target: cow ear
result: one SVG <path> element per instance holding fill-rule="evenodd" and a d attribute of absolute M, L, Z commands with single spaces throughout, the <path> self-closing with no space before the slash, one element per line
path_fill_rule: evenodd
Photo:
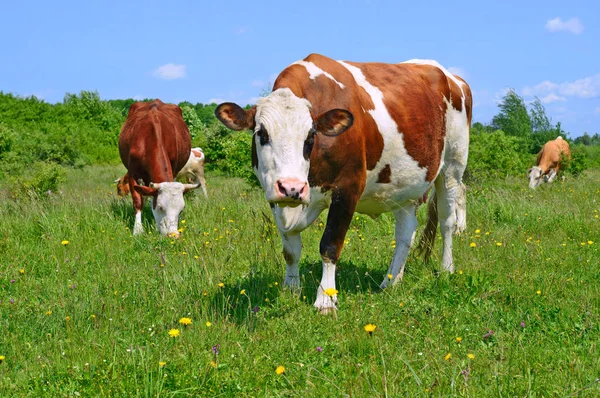
<path fill-rule="evenodd" d="M 247 129 L 252 131 L 255 127 L 255 122 L 256 106 L 244 111 L 238 104 L 228 102 L 220 105 L 215 109 L 215 115 L 223 124 L 229 128 L 237 131 Z"/>
<path fill-rule="evenodd" d="M 151 196 L 156 197 L 158 194 L 158 188 L 153 188 L 145 186 L 139 185 L 135 185 L 134 187 L 135 191 L 142 195 L 147 196 Z"/>
<path fill-rule="evenodd" d="M 334 109 L 324 113 L 317 117 L 314 123 L 314 127 L 317 132 L 330 137 L 334 137 L 343 133 L 353 125 L 353 116 L 349 111 L 341 109 Z"/>

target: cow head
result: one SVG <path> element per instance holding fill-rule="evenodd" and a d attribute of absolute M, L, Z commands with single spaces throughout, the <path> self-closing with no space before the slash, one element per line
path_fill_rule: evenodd
<path fill-rule="evenodd" d="M 530 180 L 529 187 L 533 189 L 534 189 L 543 181 L 544 175 L 543 171 L 540 167 L 536 166 L 530 168 L 527 173 L 527 176 Z"/>
<path fill-rule="evenodd" d="M 148 186 L 136 185 L 134 188 L 137 192 L 143 195 L 152 197 L 152 210 L 158 228 L 161 234 L 166 235 L 179 236 L 178 227 L 179 216 L 185 205 L 183 194 L 191 190 L 199 187 L 199 184 L 183 184 L 179 182 L 164 182 L 160 183 L 152 183 Z"/>
<path fill-rule="evenodd" d="M 254 131 L 253 137 L 256 150 L 255 172 L 265 192 L 267 200 L 280 206 L 296 206 L 310 203 L 310 193 L 308 179 L 310 156 L 316 137 L 320 134 L 333 137 L 343 133 L 353 125 L 353 116 L 348 110 L 333 109 L 313 118 L 310 111 L 311 106 L 310 102 L 294 95 L 290 89 L 283 88 L 274 91 L 268 96 L 257 101 L 257 106 L 246 110 L 234 103 L 223 103 L 216 108 L 215 113 L 218 119 L 229 128 L 236 130 L 250 129 Z"/>
<path fill-rule="evenodd" d="M 119 197 L 123 197 L 129 195 L 130 191 L 129 183 L 128 179 L 128 175 L 126 174 L 125 176 L 114 181 L 117 183 L 117 194 Z"/>

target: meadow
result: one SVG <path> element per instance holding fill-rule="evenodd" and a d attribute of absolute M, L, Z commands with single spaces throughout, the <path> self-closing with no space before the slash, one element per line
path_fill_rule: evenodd
<path fill-rule="evenodd" d="M 116 198 L 113 180 L 123 174 L 122 166 L 96 166 L 68 170 L 60 192 L 14 200 L 0 193 L 0 396 L 99 396 L 116 397 L 193 396 L 406 397 L 425 396 L 561 396 L 591 397 L 600 395 L 600 285 L 600 169 L 590 169 L 580 176 L 530 190 L 526 177 L 511 177 L 470 184 L 467 197 L 468 230 L 454 239 L 455 274 L 440 273 L 441 240 L 428 264 L 411 253 L 403 283 L 382 292 L 378 287 L 386 272 L 394 248 L 393 217 L 386 214 L 376 220 L 357 214 L 349 230 L 337 273 L 339 309 L 335 316 L 320 316 L 312 305 L 322 270 L 318 247 L 326 213 L 303 233 L 304 248 L 301 263 L 302 291 L 293 293 L 281 287 L 285 271 L 280 239 L 262 192 L 239 179 L 208 172 L 209 201 L 200 194 L 188 194 L 181 220 L 182 236 L 177 241 L 157 234 L 148 204 L 144 214 L 145 235 L 132 237 L 133 211 L 130 199 Z M 418 213 L 422 228 L 426 208 L 422 205 Z M 367 324 L 377 326 L 371 333 L 364 330 Z"/>

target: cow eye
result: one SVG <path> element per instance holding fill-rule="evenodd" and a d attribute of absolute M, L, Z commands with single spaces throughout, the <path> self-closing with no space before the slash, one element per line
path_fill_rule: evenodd
<path fill-rule="evenodd" d="M 303 154 L 305 160 L 309 160 L 312 150 L 314 143 L 314 137 L 316 132 L 312 129 L 309 133 L 309 134 L 304 143 Z"/>
<path fill-rule="evenodd" d="M 263 146 L 269 143 L 270 142 L 270 138 L 266 128 L 265 129 L 263 125 L 256 133 L 258 136 L 259 137 L 261 146 Z"/>

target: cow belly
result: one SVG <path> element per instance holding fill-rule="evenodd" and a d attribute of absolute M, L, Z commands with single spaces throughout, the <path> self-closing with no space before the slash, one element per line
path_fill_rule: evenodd
<path fill-rule="evenodd" d="M 431 184 L 425 181 L 421 183 L 400 186 L 389 184 L 381 184 L 380 189 L 369 193 L 369 195 L 362 195 L 356 208 L 356 212 L 368 215 L 374 218 L 378 217 L 382 213 L 389 212 L 393 212 L 405 207 L 408 203 L 412 202 L 417 203 L 425 193 L 430 188 Z"/>

